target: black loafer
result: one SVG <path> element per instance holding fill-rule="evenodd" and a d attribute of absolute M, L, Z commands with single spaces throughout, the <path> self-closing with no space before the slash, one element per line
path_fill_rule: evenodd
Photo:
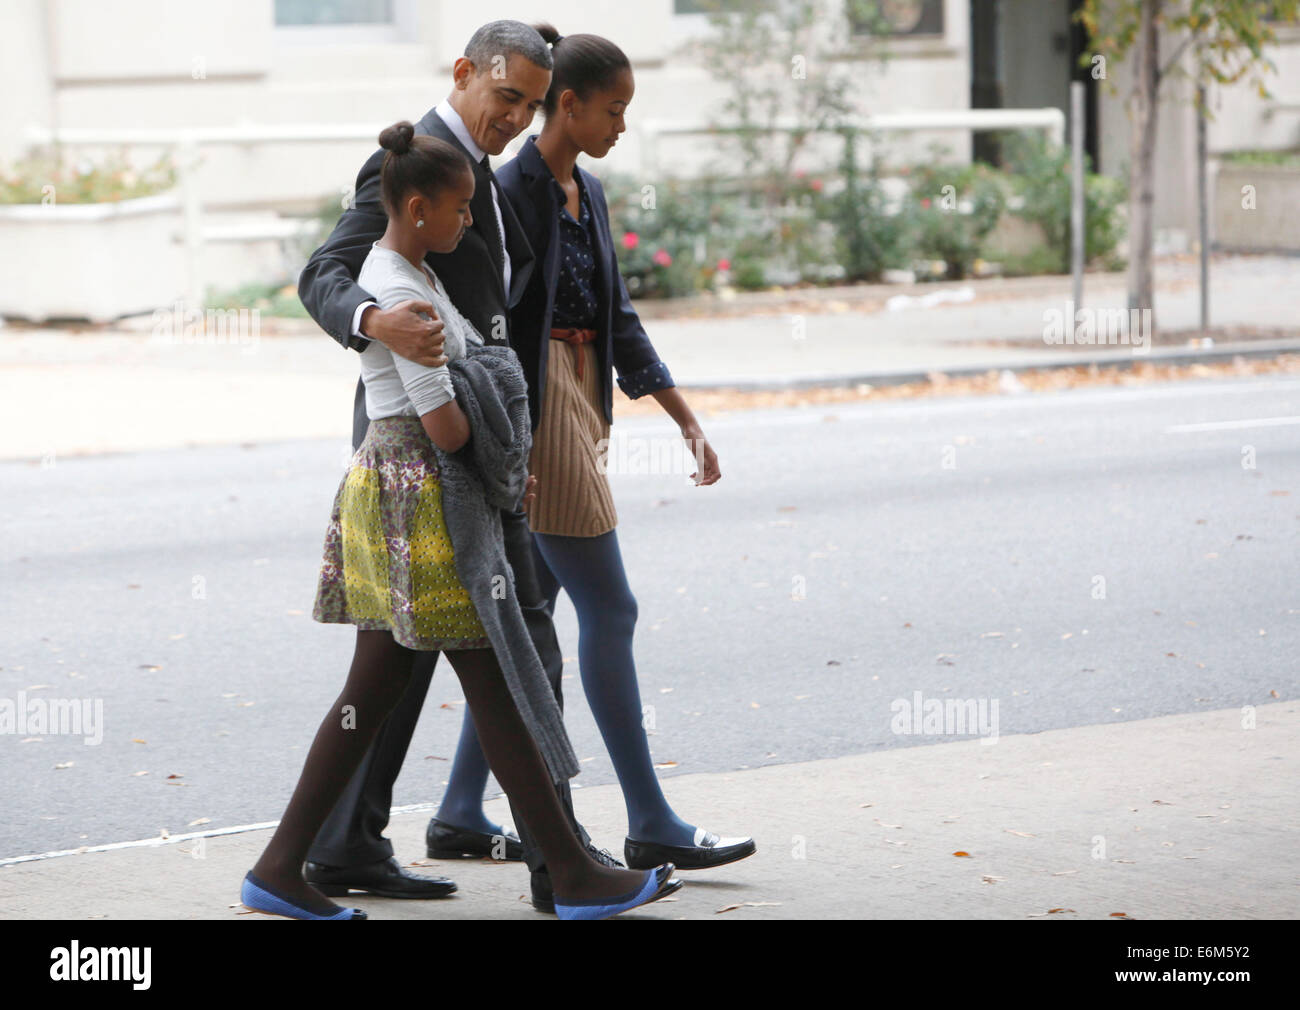
<path fill-rule="evenodd" d="M 607 850 L 603 849 L 598 849 L 593 843 L 589 843 L 586 847 L 588 852 L 595 861 L 610 868 L 621 869 L 625 868 L 625 864 L 621 862 Z"/>
<path fill-rule="evenodd" d="M 530 888 L 533 907 L 539 911 L 548 914 L 555 914 L 553 891 L 549 873 L 544 869 L 531 873 Z M 587 850 L 594 860 L 607 867 L 618 869 L 625 868 L 623 864 L 607 850 L 597 848 L 594 844 L 588 843 Z M 674 891 L 681 885 L 678 881 L 665 882 L 675 884 Z M 655 898 L 664 896 L 664 893 L 658 893 Z"/>
<path fill-rule="evenodd" d="M 635 840 L 629 837 L 625 839 L 625 856 L 629 869 L 652 869 L 661 864 L 671 862 L 680 870 L 706 869 L 724 865 L 746 858 L 756 852 L 756 845 L 752 838 L 726 838 L 697 828 L 694 846 L 672 846 Z"/>
<path fill-rule="evenodd" d="M 479 858 L 499 858 L 498 839 L 503 837 L 484 832 L 463 829 L 432 818 L 429 823 L 426 834 L 427 857 L 438 859 Z M 523 861 L 522 841 L 514 832 L 505 831 L 504 861 Z"/>
<path fill-rule="evenodd" d="M 457 891 L 457 884 L 446 878 L 433 878 L 411 873 L 402 867 L 394 856 L 374 863 L 350 867 L 332 867 L 307 861 L 304 878 L 324 894 L 331 897 L 343 896 L 352 891 L 360 891 L 382 897 L 406 899 L 429 899 L 446 897 Z"/>

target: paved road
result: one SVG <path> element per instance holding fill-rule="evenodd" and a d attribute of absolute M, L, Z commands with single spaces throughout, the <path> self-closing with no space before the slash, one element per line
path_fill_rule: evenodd
<path fill-rule="evenodd" d="M 1300 648 L 1300 381 L 1282 378 L 1014 397 L 924 401 L 728 416 L 709 425 L 725 476 L 713 489 L 690 488 L 680 476 L 618 474 L 613 478 L 625 554 L 640 604 L 638 655 L 644 700 L 656 707 L 652 748 L 666 775 L 754 768 L 954 739 L 893 733 L 891 702 L 915 696 L 998 700 L 1000 735 L 1221 709 L 1296 697 Z M 316 724 L 343 679 L 352 632 L 314 624 L 309 616 L 320 544 L 344 449 L 335 441 L 311 441 L 60 459 L 51 468 L 25 462 L 0 463 L 1 697 L 103 699 L 103 743 L 64 736 L 2 736 L 0 857 L 184 831 L 195 820 L 216 827 L 271 820 L 280 815 Z M 399 805 L 437 799 L 463 708 L 453 675 L 441 669 L 393 801 Z M 567 709 L 586 784 L 611 783 L 613 774 L 578 686 L 575 663 Z M 567 655 L 577 654 L 572 610 L 562 601 L 559 630 Z M 625 421 L 624 436 L 667 436 L 664 423 Z M 709 810 L 689 807 L 680 814 L 713 825 Z"/>

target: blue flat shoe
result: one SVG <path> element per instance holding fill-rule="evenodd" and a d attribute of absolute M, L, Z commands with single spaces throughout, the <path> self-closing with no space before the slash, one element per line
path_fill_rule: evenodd
<path fill-rule="evenodd" d="M 360 908 L 341 908 L 337 913 L 330 915 L 322 915 L 311 912 L 293 903 L 254 876 L 250 870 L 246 875 L 241 887 L 241 901 L 244 906 L 255 911 L 278 915 L 301 920 L 365 920 L 368 914 Z"/>
<path fill-rule="evenodd" d="M 599 899 L 567 901 L 556 895 L 554 899 L 555 911 L 559 919 L 580 920 L 605 919 L 631 909 L 660 899 L 678 891 L 683 885 L 681 881 L 670 879 L 675 868 L 672 863 L 666 863 L 646 872 L 646 879 L 639 888 L 613 899 Z"/>

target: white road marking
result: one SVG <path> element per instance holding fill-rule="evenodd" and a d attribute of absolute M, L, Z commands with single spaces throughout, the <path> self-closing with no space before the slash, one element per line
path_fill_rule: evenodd
<path fill-rule="evenodd" d="M 165 838 L 159 836 L 146 839 L 119 842 L 5 858 L 0 858 L 0 867 L 67 856 L 140 847 L 156 847 L 199 838 L 208 838 L 260 830 L 273 829 L 278 826 L 279 821 L 239 825 L 209 830 L 170 835 Z M 391 811 L 392 815 L 434 811 L 439 807 L 434 802 L 393 807 Z"/>
<path fill-rule="evenodd" d="M 1244 419 L 1228 421 L 1215 421 L 1169 426 L 1164 429 L 1166 434 L 1199 432 L 1280 426 L 1300 424 L 1300 416 L 1286 416 L 1282 417 Z"/>

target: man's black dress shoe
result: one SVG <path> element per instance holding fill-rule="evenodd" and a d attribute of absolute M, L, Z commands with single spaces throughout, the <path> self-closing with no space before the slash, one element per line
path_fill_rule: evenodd
<path fill-rule="evenodd" d="M 484 832 L 463 829 L 432 818 L 425 833 L 428 858 L 446 859 L 487 857 L 492 858 L 502 858 L 508 861 L 523 861 L 522 842 L 515 833 L 507 830 L 504 835 L 504 857 L 499 856 L 499 851 L 496 847 L 499 836 Z"/>
<path fill-rule="evenodd" d="M 324 894 L 331 897 L 343 896 L 353 890 L 360 891 L 383 897 L 409 899 L 427 899 L 447 897 L 457 890 L 457 885 L 449 879 L 428 877 L 409 872 L 400 865 L 394 856 L 374 863 L 349 867 L 333 867 L 311 862 L 306 862 L 305 879 Z"/>
<path fill-rule="evenodd" d="M 543 869 L 538 871 L 533 871 L 530 876 L 531 902 L 536 910 L 549 914 L 555 914 L 553 890 L 549 873 Z M 594 844 L 589 843 L 586 847 L 588 852 L 596 862 L 608 867 L 618 869 L 625 868 L 623 864 L 607 850 L 596 848 Z"/>
<path fill-rule="evenodd" d="M 672 846 L 634 840 L 630 837 L 625 839 L 625 856 L 629 869 L 651 869 L 663 863 L 671 862 L 680 870 L 705 869 L 724 865 L 748 857 L 756 851 L 756 846 L 752 838 L 724 838 L 703 829 L 697 829 L 693 846 Z"/>

